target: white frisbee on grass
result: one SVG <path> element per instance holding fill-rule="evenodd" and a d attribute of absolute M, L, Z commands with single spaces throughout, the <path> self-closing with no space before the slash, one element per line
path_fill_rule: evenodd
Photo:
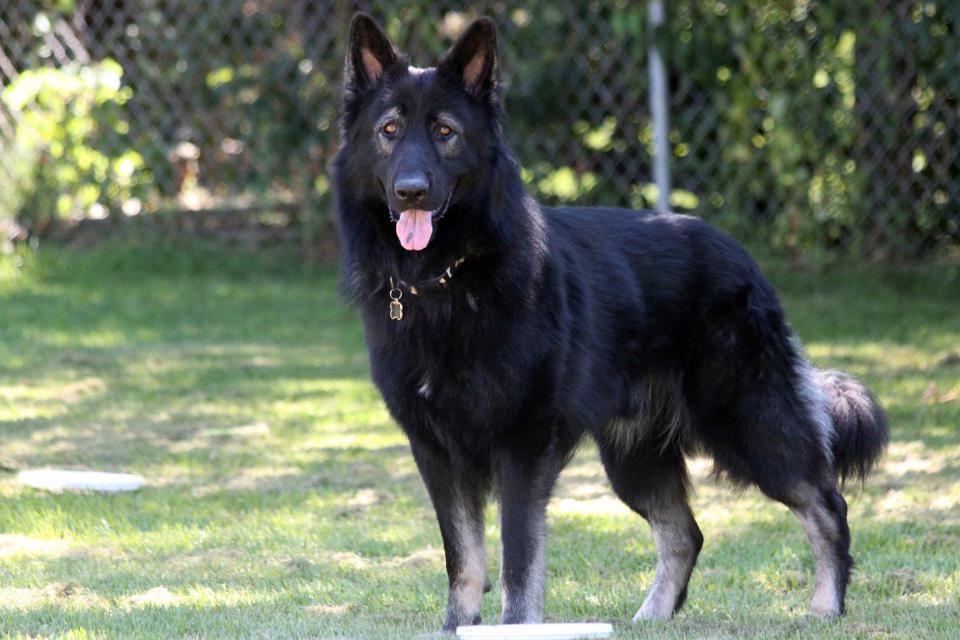
<path fill-rule="evenodd" d="M 52 469 L 38 469 L 19 472 L 18 478 L 22 483 L 35 488 L 56 492 L 69 491 L 127 492 L 140 489 L 144 483 L 144 477 L 135 474 L 92 471 Z"/>
<path fill-rule="evenodd" d="M 608 623 L 550 623 L 548 624 L 514 624 L 461 626 L 456 629 L 456 636 L 465 640 L 563 640 L 596 639 L 610 638 L 612 634 L 612 625 Z"/>

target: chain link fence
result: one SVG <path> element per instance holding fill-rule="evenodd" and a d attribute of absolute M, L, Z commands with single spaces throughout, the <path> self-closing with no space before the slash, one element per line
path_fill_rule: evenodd
<path fill-rule="evenodd" d="M 499 23 L 508 135 L 531 191 L 546 202 L 651 207 L 659 195 L 650 175 L 654 141 L 648 98 L 648 47 L 656 45 L 668 64 L 672 209 L 698 214 L 744 237 L 794 251 L 832 251 L 875 256 L 920 256 L 960 248 L 960 10 L 956 3 L 891 0 L 840 1 L 764 0 L 746 3 L 711 0 L 670 0 L 664 26 L 650 30 L 645 4 L 631 1 L 556 3 L 543 0 L 457 4 L 440 1 L 402 3 L 290 0 L 8 0 L 0 3 L 0 214 L 38 228 L 56 218 L 148 215 L 169 210 L 246 211 L 298 219 L 311 234 L 328 228 L 330 193 L 327 165 L 336 149 L 339 79 L 349 18 L 356 9 L 371 12 L 421 66 L 435 59 L 475 16 L 490 15 Z"/>

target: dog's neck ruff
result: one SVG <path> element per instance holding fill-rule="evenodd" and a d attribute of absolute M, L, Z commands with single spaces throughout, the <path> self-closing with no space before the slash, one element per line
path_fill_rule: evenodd
<path fill-rule="evenodd" d="M 390 299 L 389 310 L 389 318 L 398 322 L 403 316 L 403 306 L 400 301 L 405 290 L 415 296 L 421 296 L 439 292 L 446 288 L 456 272 L 466 261 L 466 255 L 462 255 L 448 265 L 440 275 L 422 281 L 416 284 L 410 284 L 398 278 L 390 277 L 388 294 Z"/>

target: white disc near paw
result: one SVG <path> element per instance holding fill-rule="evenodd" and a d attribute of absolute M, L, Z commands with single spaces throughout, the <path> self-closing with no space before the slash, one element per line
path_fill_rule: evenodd
<path fill-rule="evenodd" d="M 22 471 L 18 474 L 18 478 L 22 483 L 35 488 L 57 492 L 74 490 L 79 491 L 117 492 L 136 491 L 144 485 L 144 477 L 135 474 L 92 471 L 52 469 L 39 469 L 35 470 Z"/>
<path fill-rule="evenodd" d="M 457 627 L 456 636 L 465 640 L 563 640 L 596 639 L 610 638 L 612 634 L 612 625 L 607 623 L 551 623 L 549 624 L 516 624 L 463 626 Z"/>

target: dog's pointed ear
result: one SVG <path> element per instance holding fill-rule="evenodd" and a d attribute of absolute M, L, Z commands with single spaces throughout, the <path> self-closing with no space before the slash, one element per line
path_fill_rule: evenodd
<path fill-rule="evenodd" d="M 440 60 L 438 68 L 444 76 L 458 78 L 469 92 L 478 96 L 496 88 L 498 80 L 498 62 L 496 27 L 492 19 L 484 17 L 474 21 Z"/>
<path fill-rule="evenodd" d="M 345 64 L 344 77 L 345 86 L 357 90 L 374 88 L 386 71 L 400 60 L 400 55 L 388 37 L 370 16 L 363 13 L 355 13 L 351 23 L 348 50 Z"/>

